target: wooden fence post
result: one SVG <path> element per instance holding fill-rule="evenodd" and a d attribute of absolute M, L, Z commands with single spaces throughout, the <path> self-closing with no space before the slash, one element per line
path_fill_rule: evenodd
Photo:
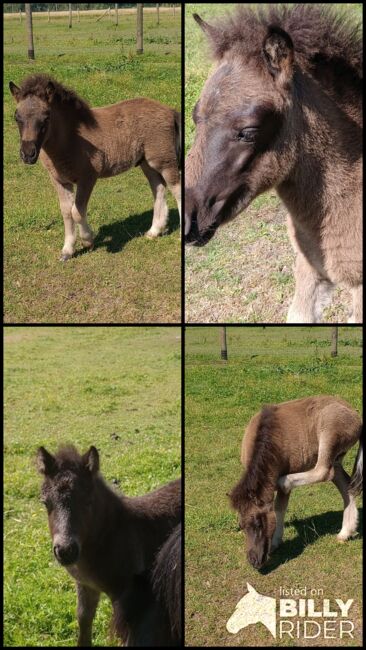
<path fill-rule="evenodd" d="M 224 325 L 222 328 L 221 326 L 221 359 L 226 360 L 228 360 L 227 347 L 226 328 Z"/>
<path fill-rule="evenodd" d="M 331 336 L 331 355 L 332 357 L 336 357 L 338 352 L 338 327 L 336 326 L 332 327 Z"/>
<path fill-rule="evenodd" d="M 142 54 L 143 52 L 143 4 L 138 2 L 136 6 L 137 10 L 137 54 Z"/>
<path fill-rule="evenodd" d="M 28 58 L 35 60 L 33 36 L 32 15 L 31 4 L 26 2 L 25 7 L 26 19 L 26 23 L 28 43 Z"/>

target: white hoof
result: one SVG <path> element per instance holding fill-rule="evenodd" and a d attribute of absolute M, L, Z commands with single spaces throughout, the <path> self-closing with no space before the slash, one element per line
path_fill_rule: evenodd
<path fill-rule="evenodd" d="M 73 255 L 68 253 L 62 253 L 60 257 L 60 261 L 63 262 L 65 262 L 71 259 Z"/>
<path fill-rule="evenodd" d="M 285 476 L 278 478 L 277 484 L 284 494 L 288 494 L 290 492 L 290 488 L 287 482 L 287 480 Z"/>
<path fill-rule="evenodd" d="M 91 240 L 82 240 L 82 244 L 84 248 L 89 249 L 91 252 L 94 248 L 94 240 L 90 241 Z"/>
<path fill-rule="evenodd" d="M 154 230 L 151 229 L 145 233 L 145 237 L 149 239 L 154 239 L 158 237 L 159 237 L 160 233 Z"/>

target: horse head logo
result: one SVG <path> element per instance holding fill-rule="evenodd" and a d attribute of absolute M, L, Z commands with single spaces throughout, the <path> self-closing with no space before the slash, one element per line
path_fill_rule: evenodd
<path fill-rule="evenodd" d="M 259 622 L 266 626 L 274 638 L 276 637 L 276 599 L 259 594 L 248 582 L 247 587 L 248 592 L 237 604 L 234 612 L 226 624 L 226 628 L 230 633 L 235 634 L 249 625 Z"/>

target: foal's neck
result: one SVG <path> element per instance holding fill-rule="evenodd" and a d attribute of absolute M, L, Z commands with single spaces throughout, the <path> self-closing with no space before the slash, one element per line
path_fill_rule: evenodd
<path fill-rule="evenodd" d="M 52 109 L 51 118 L 51 123 L 48 137 L 42 146 L 42 147 L 51 159 L 60 155 L 65 151 L 70 152 L 70 144 L 73 145 L 77 134 L 79 124 L 73 109 L 69 108 L 66 112 L 56 106 Z"/>

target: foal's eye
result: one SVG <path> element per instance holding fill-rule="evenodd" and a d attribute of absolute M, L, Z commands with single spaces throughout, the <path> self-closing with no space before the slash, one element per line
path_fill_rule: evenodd
<path fill-rule="evenodd" d="M 247 127 L 249 128 L 242 129 L 237 135 L 237 140 L 248 143 L 252 143 L 256 141 L 255 140 L 258 129 L 254 127 Z"/>

